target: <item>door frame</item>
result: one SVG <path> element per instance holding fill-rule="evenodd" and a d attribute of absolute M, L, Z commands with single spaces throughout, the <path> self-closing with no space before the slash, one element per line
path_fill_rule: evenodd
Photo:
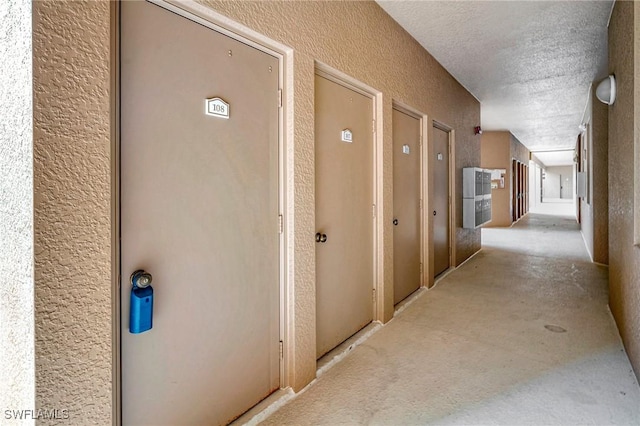
<path fill-rule="evenodd" d="M 412 107 L 396 100 L 392 100 L 392 110 L 395 109 L 416 119 L 419 120 L 420 132 L 419 151 L 420 167 L 419 171 L 420 179 L 420 200 L 419 204 L 420 208 L 420 263 L 420 288 L 428 286 L 428 281 L 427 275 L 430 271 L 428 259 L 428 242 L 427 233 L 428 225 L 427 221 L 429 216 L 425 214 L 425 201 L 428 196 L 427 178 L 425 174 L 427 171 L 427 151 L 425 148 L 425 137 L 428 133 L 427 123 L 429 122 L 427 115 Z"/>
<path fill-rule="evenodd" d="M 294 154 L 289 148 L 293 139 L 293 49 L 258 33 L 236 22 L 213 10 L 186 0 L 146 0 L 151 3 L 277 58 L 279 63 L 280 108 L 278 121 L 279 203 L 281 230 L 279 241 L 279 284 L 280 302 L 279 329 L 281 350 L 280 363 L 280 389 L 290 387 L 293 382 L 294 364 L 294 320 L 293 316 L 294 272 L 292 267 L 294 242 L 294 187 L 288 182 L 294 182 Z M 121 311 L 120 296 L 121 257 L 120 238 L 121 233 L 120 214 L 120 136 L 121 132 L 120 113 L 120 4 L 121 0 L 110 2 L 111 52 L 111 100 L 111 180 L 112 230 L 111 234 L 112 252 L 112 394 L 113 417 L 116 425 L 122 425 L 121 338 Z"/>
<path fill-rule="evenodd" d="M 456 251 L 456 242 L 455 238 L 456 234 L 455 224 L 456 198 L 454 195 L 456 186 L 455 159 L 455 130 L 450 126 L 441 121 L 435 119 L 430 122 L 427 120 L 429 127 L 427 135 L 429 136 L 427 143 L 427 171 L 426 175 L 429 189 L 425 211 L 428 212 L 432 211 L 431 200 L 434 190 L 432 181 L 430 182 L 429 174 L 433 166 L 433 145 L 431 141 L 433 140 L 433 129 L 437 128 L 448 133 L 449 162 L 448 166 L 449 172 L 449 186 L 448 190 L 449 202 L 449 213 L 448 217 L 449 235 L 449 268 L 440 274 L 440 279 L 447 274 L 455 267 Z M 429 267 L 428 278 L 429 282 L 428 285 L 429 289 L 435 285 L 435 278 L 433 228 L 433 222 L 429 219 L 430 215 L 426 214 L 426 219 L 428 222 L 428 263 Z"/>
<path fill-rule="evenodd" d="M 372 209 L 373 221 L 373 262 L 372 313 L 372 321 L 383 321 L 384 315 L 384 296 L 386 292 L 384 288 L 384 238 L 382 222 L 383 212 L 383 160 L 382 156 L 383 150 L 382 103 L 382 92 L 322 62 L 315 60 L 314 75 L 320 76 L 369 98 L 372 99 L 373 109 L 372 113 L 373 145 L 373 203 Z"/>

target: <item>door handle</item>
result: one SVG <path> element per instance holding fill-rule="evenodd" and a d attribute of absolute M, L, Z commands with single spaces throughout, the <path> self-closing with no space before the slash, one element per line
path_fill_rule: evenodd
<path fill-rule="evenodd" d="M 434 209 L 433 214 L 433 216 L 436 216 L 436 212 Z"/>
<path fill-rule="evenodd" d="M 394 221 L 392 222 L 394 226 L 397 226 L 398 224 L 398 220 L 397 218 L 392 220 Z"/>
<path fill-rule="evenodd" d="M 327 240 L 327 235 L 322 233 L 316 233 L 315 238 L 316 242 L 321 243 L 325 243 Z"/>

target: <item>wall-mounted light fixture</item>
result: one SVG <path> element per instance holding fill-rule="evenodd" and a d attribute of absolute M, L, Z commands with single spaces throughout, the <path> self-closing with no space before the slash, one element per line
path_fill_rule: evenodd
<path fill-rule="evenodd" d="M 582 132 L 586 131 L 587 127 L 585 123 L 581 123 L 578 127 L 581 132 Z"/>
<path fill-rule="evenodd" d="M 474 134 L 479 135 L 477 134 L 482 134 L 482 130 L 480 126 L 476 126 L 475 128 L 474 126 Z"/>
<path fill-rule="evenodd" d="M 608 105 L 612 105 L 615 101 L 616 97 L 616 83 L 614 75 L 610 75 L 599 83 L 596 89 L 596 97 L 602 102 Z"/>

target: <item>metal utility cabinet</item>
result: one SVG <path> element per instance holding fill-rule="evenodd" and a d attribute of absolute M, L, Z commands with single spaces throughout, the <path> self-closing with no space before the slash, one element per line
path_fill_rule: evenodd
<path fill-rule="evenodd" d="M 463 228 L 474 229 L 491 221 L 491 210 L 492 206 L 491 195 L 491 171 L 475 167 L 463 168 Z"/>

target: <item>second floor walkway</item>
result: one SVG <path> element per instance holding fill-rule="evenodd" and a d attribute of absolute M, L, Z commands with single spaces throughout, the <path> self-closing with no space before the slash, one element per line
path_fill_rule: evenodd
<path fill-rule="evenodd" d="M 483 229 L 483 250 L 442 280 L 431 290 L 420 290 L 396 317 L 323 374 L 303 392 L 264 422 L 272 425 L 407 424 L 539 424 L 552 425 L 585 424 L 640 424 L 640 390 L 608 307 L 607 268 L 591 263 L 574 219 L 530 213 L 511 228 Z"/>

